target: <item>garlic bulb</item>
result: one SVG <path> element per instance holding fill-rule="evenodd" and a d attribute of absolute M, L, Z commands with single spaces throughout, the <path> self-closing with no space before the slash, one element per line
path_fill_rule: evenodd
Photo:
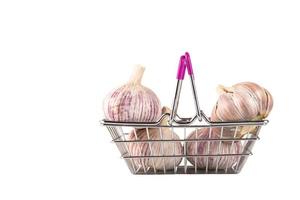
<path fill-rule="evenodd" d="M 234 85 L 233 87 L 236 92 L 238 92 L 243 93 L 241 92 L 249 93 L 256 101 L 258 105 L 258 114 L 256 118 L 257 119 L 263 119 L 267 117 L 272 109 L 273 105 L 273 100 L 272 96 L 269 92 L 269 91 L 262 87 L 257 84 L 250 82 L 242 82 L 244 83 L 239 83 Z"/>
<path fill-rule="evenodd" d="M 141 66 L 137 66 L 128 83 L 112 91 L 106 97 L 103 104 L 104 113 L 106 119 L 113 121 L 138 122 L 152 122 L 158 120 L 161 115 L 161 107 L 160 102 L 156 94 L 150 89 L 142 85 L 141 84 L 142 77 L 144 72 L 145 68 Z"/>
<path fill-rule="evenodd" d="M 188 155 L 207 155 L 228 154 L 237 154 L 242 152 L 242 145 L 240 142 L 226 143 L 218 141 L 199 141 L 195 142 L 187 142 L 187 151 Z M 212 157 L 201 156 L 197 157 L 188 157 L 188 159 L 194 166 L 197 162 L 197 167 L 201 169 L 205 169 L 207 164 L 208 169 L 215 169 L 218 165 L 218 169 L 222 169 L 231 168 L 235 167 L 239 160 L 239 156 L 218 156 Z M 188 137 L 188 139 L 210 139 L 208 138 L 215 139 L 219 137 L 212 131 L 210 136 L 209 133 L 209 128 L 201 128 L 203 129 L 198 129 L 192 132 Z"/>
<path fill-rule="evenodd" d="M 130 156 L 148 156 L 152 155 L 157 156 L 166 155 L 164 156 L 182 155 L 183 151 L 182 147 L 181 142 L 176 142 L 166 141 L 162 142 L 156 141 L 158 142 L 132 142 L 128 143 L 128 148 Z M 148 128 L 149 138 L 146 129 L 136 129 L 130 132 L 129 137 L 128 135 L 128 140 L 159 140 L 164 139 L 162 140 L 180 139 L 178 135 L 170 130 L 169 128 L 161 128 L 161 136 L 160 133 L 159 128 Z M 154 168 L 157 170 L 169 169 L 173 169 L 174 167 L 179 165 L 182 159 L 181 157 L 172 158 L 170 157 L 157 157 L 153 158 L 146 158 L 134 159 L 133 161 L 136 166 L 147 169 L 149 167 L 153 169 Z"/>
<path fill-rule="evenodd" d="M 212 121 L 234 121 L 257 120 L 261 120 L 267 117 L 272 109 L 273 105 L 273 100 L 271 94 L 264 88 L 254 83 L 250 82 L 244 82 L 233 85 L 232 87 L 219 86 L 218 89 L 220 95 L 218 100 L 212 111 L 211 118 Z M 257 126 L 244 126 L 236 133 L 236 137 L 240 137 L 250 132 L 255 133 Z M 223 133 L 223 137 L 234 137 L 235 127 L 232 128 L 224 128 Z M 220 128 L 213 128 L 218 131 L 220 135 Z"/>

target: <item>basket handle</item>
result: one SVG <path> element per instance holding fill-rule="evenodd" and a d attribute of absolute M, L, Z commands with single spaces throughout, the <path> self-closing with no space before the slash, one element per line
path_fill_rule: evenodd
<path fill-rule="evenodd" d="M 181 56 L 180 59 L 178 67 L 177 76 L 177 80 L 183 80 L 185 75 L 186 67 L 185 60 L 186 62 L 185 56 Z"/>
<path fill-rule="evenodd" d="M 193 76 L 193 70 L 191 61 L 190 56 L 188 52 L 186 52 L 184 56 L 183 54 L 180 58 L 177 74 L 177 80 L 182 80 L 184 79 L 186 68 L 187 70 L 189 75 L 192 76 Z"/>
<path fill-rule="evenodd" d="M 185 55 L 186 64 L 187 70 L 189 75 L 192 76 L 193 74 L 193 70 L 191 61 L 190 56 L 188 52 L 186 52 Z"/>
<path fill-rule="evenodd" d="M 183 54 L 180 58 L 179 64 L 177 72 L 177 84 L 171 112 L 169 124 L 173 124 L 171 123 L 174 122 L 181 124 L 188 124 L 193 122 L 197 117 L 200 122 L 202 119 L 202 111 L 201 111 L 199 106 L 197 94 L 195 86 L 193 70 L 190 56 L 188 52 L 186 52 L 184 56 Z M 177 111 L 179 102 L 182 84 L 182 82 L 184 78 L 186 68 L 190 77 L 193 93 L 195 106 L 196 112 L 196 116 L 192 118 L 180 118 L 179 116 L 180 120 L 179 121 L 175 119 L 177 115 Z"/>

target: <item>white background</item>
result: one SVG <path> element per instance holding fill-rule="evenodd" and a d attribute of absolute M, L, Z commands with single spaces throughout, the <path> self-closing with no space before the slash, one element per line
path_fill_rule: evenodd
<path fill-rule="evenodd" d="M 300 6 L 298 2 L 286 0 L 220 1 L 101 1 L 54 0 L 50 1 L 5 1 L 0 1 L 0 199 L 140 199 L 256 199 L 299 199 L 299 127 L 299 88 L 300 83 L 298 70 L 300 66 Z M 261 134 L 262 140 L 257 143 L 254 149 L 254 154 L 239 175 L 141 176 L 131 175 L 115 146 L 110 143 L 111 139 L 106 129 L 98 125 L 103 116 L 102 109 L 102 101 L 108 91 L 126 82 L 130 76 L 133 64 L 143 64 L 146 68 L 143 84 L 153 89 L 159 95 L 163 105 L 170 105 L 175 87 L 175 76 L 179 56 L 186 51 L 190 51 L 192 57 L 201 107 L 208 115 L 216 99 L 215 87 L 219 84 L 229 85 L 242 81 L 254 81 L 267 88 L 274 95 L 274 108 L 269 118 L 270 124 L 263 128 Z M 187 116 L 193 114 L 193 108 L 187 93 L 181 103 L 180 112 Z M 186 89 L 191 87 L 187 84 L 183 84 Z"/>

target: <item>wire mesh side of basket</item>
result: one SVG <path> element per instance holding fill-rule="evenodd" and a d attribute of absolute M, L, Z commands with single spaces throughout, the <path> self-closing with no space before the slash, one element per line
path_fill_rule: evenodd
<path fill-rule="evenodd" d="M 235 174 L 240 172 L 247 160 L 252 154 L 252 149 L 255 143 L 259 138 L 258 136 L 262 126 L 268 121 L 246 122 L 234 122 L 216 123 L 197 125 L 161 125 L 150 123 L 148 124 L 136 123 L 135 126 L 131 123 L 114 122 L 104 121 L 101 123 L 107 127 L 112 137 L 113 141 L 119 149 L 121 156 L 126 162 L 130 170 L 134 174 L 219 174 Z M 198 131 L 204 128 L 209 129 L 210 133 L 216 128 L 219 128 L 221 132 L 221 137 L 217 138 L 213 138 L 210 134 L 209 138 L 195 138 L 191 139 L 187 136 L 193 131 Z M 159 139 L 151 139 L 147 133 L 147 139 L 141 140 L 137 138 L 128 138 L 129 134 L 135 133 L 136 137 L 136 130 L 143 128 L 148 134 L 150 129 L 156 129 L 159 134 Z M 128 149 L 132 143 L 143 145 L 148 145 L 150 150 L 147 154 L 143 153 L 133 153 Z M 175 153 L 175 149 L 172 153 L 165 154 L 163 145 L 174 145 L 179 142 L 183 148 L 182 153 Z M 256 126 L 253 130 L 241 138 L 236 137 L 237 130 L 246 125 Z M 196 145 L 200 143 L 205 144 L 205 150 L 198 152 L 198 146 L 193 154 L 189 153 L 187 148 L 189 144 Z M 164 139 L 162 129 L 167 129 L 179 135 L 179 139 Z M 222 137 L 224 129 L 231 128 L 234 132 L 233 137 Z M 235 143 L 241 143 L 241 150 L 237 152 L 233 151 Z M 158 153 L 153 150 L 153 145 L 162 145 Z M 229 151 L 223 151 L 224 143 L 230 146 Z M 214 145 L 219 149 L 215 152 L 211 152 L 210 147 Z M 179 157 L 181 159 L 180 164 L 176 163 Z M 157 166 L 158 159 L 160 159 L 160 167 Z M 172 166 L 169 165 L 171 161 Z"/>

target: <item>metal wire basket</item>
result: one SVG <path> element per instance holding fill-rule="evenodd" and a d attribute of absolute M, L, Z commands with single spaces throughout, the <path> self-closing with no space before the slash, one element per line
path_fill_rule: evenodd
<path fill-rule="evenodd" d="M 134 174 L 229 174 L 236 174 L 240 172 L 246 162 L 248 157 L 252 154 L 252 149 L 255 143 L 260 138 L 258 136 L 262 126 L 267 124 L 269 120 L 254 121 L 213 122 L 202 111 L 199 106 L 191 61 L 187 52 L 180 60 L 177 76 L 177 84 L 174 98 L 171 113 L 164 113 L 157 122 L 121 122 L 102 120 L 101 124 L 105 126 L 110 133 L 113 140 L 130 170 Z M 190 77 L 196 112 L 195 116 L 191 118 L 181 118 L 177 113 L 182 83 L 186 68 Z M 134 143 L 147 146 L 150 151 L 146 154 L 142 152 L 134 153 L 129 150 L 129 146 Z M 255 127 L 242 137 L 237 137 L 237 134 L 241 128 L 247 126 Z M 136 132 L 141 129 L 145 130 L 147 134 L 147 139 L 138 139 Z M 197 133 L 203 129 L 207 129 L 208 137 L 197 137 Z M 154 130 L 156 128 L 159 138 L 154 139 L 149 136 L 149 132 Z M 173 145 L 173 153 L 165 153 L 164 145 Z M 179 143 L 183 146 L 181 153 L 175 152 L 175 143 Z M 173 134 L 171 138 L 165 138 L 163 133 L 167 128 Z M 232 137 L 223 137 L 223 132 L 229 130 L 233 132 Z M 192 138 L 187 136 L 192 131 L 196 132 L 196 137 Z M 155 145 L 161 147 L 158 153 L 152 147 Z M 135 139 L 127 137 L 130 132 L 135 134 Z M 190 145 L 195 145 L 195 151 L 189 151 Z M 218 137 L 213 137 L 214 130 L 218 130 Z M 234 151 L 236 143 L 240 146 L 239 151 Z M 161 123 L 167 119 L 167 124 Z M 158 158 L 160 162 L 159 167 L 157 165 Z M 202 145 L 200 152 L 198 145 Z M 174 137 L 175 132 L 179 137 Z M 227 151 L 224 150 L 226 144 Z M 211 151 L 213 147 L 216 151 Z M 170 167 L 170 162 L 173 163 Z"/>

